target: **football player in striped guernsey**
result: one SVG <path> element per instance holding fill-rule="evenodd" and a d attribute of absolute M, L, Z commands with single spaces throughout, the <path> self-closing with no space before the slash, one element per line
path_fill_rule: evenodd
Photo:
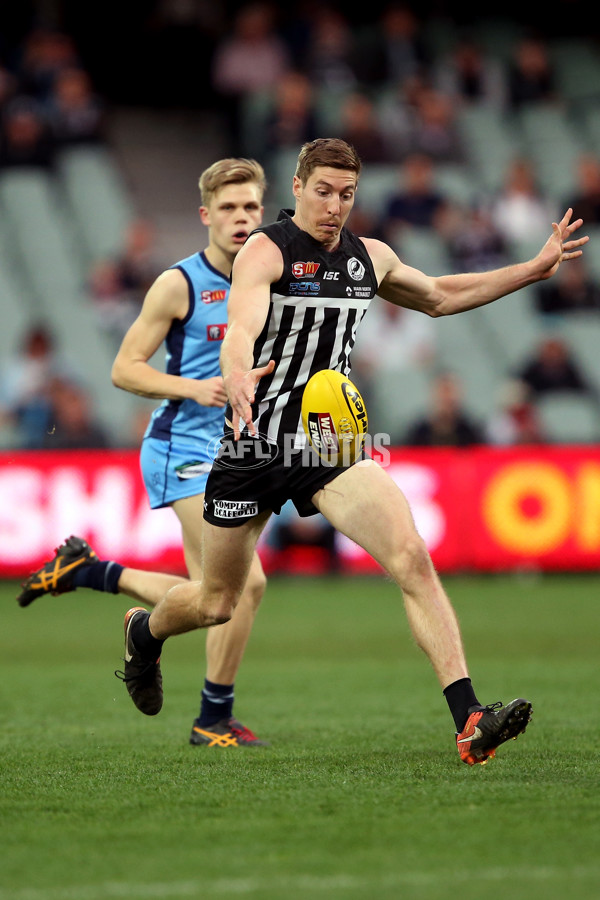
<path fill-rule="evenodd" d="M 344 227 L 359 189 L 361 162 L 353 147 L 339 139 L 318 139 L 302 146 L 292 184 L 296 208 L 282 211 L 276 223 L 258 228 L 237 255 L 232 272 L 227 331 L 221 350 L 221 364 L 228 401 L 224 442 L 206 483 L 203 537 L 203 580 L 174 587 L 150 613 L 141 613 L 126 626 L 125 674 L 130 673 L 130 696 L 143 712 L 149 697 L 158 704 L 163 699 L 159 657 L 165 638 L 230 620 L 253 562 L 256 543 L 269 517 L 291 499 L 302 516 L 320 512 L 335 527 L 372 555 L 398 584 L 414 639 L 430 660 L 454 719 L 459 757 L 469 765 L 488 762 L 500 744 L 523 733 L 531 715 L 532 703 L 520 697 L 506 705 L 481 705 L 471 683 L 456 614 L 434 568 L 428 549 L 417 531 L 406 498 L 385 470 L 371 459 L 360 459 L 347 467 L 327 467 L 306 444 L 301 418 L 302 390 L 316 370 L 328 368 L 350 375 L 350 356 L 359 323 L 374 295 L 433 317 L 460 313 L 493 301 L 554 274 L 563 262 L 580 256 L 587 237 L 573 237 L 583 222 L 568 210 L 559 223 L 553 223 L 548 240 L 533 259 L 493 271 L 431 277 L 401 261 L 392 248 L 380 240 L 357 237 Z"/>

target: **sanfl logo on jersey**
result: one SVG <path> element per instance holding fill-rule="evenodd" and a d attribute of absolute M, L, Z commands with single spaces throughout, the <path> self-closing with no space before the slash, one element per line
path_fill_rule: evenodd
<path fill-rule="evenodd" d="M 294 277 L 301 278 L 307 275 L 314 275 L 318 270 L 321 264 L 312 261 L 304 262 L 297 261 L 292 264 L 292 272 Z"/>
<path fill-rule="evenodd" d="M 200 294 L 202 302 L 206 304 L 217 302 L 221 302 L 225 300 L 228 292 L 224 289 L 219 289 L 217 290 L 202 290 Z"/>
<path fill-rule="evenodd" d="M 348 272 L 352 279 L 358 281 L 362 280 L 365 274 L 365 268 L 361 261 L 355 257 L 353 257 L 348 260 L 347 264 L 347 268 Z"/>

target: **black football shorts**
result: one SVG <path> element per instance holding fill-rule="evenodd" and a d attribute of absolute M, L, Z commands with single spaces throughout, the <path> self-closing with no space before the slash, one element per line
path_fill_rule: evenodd
<path fill-rule="evenodd" d="M 311 448 L 295 451 L 284 451 L 276 446 L 256 439 L 235 441 L 225 438 L 206 482 L 204 505 L 204 518 L 212 524 L 223 527 L 235 527 L 243 524 L 260 513 L 269 510 L 277 514 L 287 500 L 292 500 L 300 516 L 306 517 L 318 512 L 311 499 L 317 491 L 345 470 L 325 464 Z"/>

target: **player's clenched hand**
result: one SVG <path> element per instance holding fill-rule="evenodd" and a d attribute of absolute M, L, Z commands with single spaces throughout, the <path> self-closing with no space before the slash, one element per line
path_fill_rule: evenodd
<path fill-rule="evenodd" d="M 202 406 L 211 407 L 224 407 L 227 401 L 227 395 L 222 376 L 216 376 L 211 378 L 200 380 L 194 382 L 192 399 Z"/>
<path fill-rule="evenodd" d="M 581 218 L 571 222 L 573 211 L 570 207 L 559 223 L 552 223 L 553 233 L 548 239 L 535 260 L 540 266 L 541 272 L 539 278 L 543 280 L 551 277 L 557 270 L 561 262 L 576 258 L 582 255 L 581 247 L 590 240 L 588 236 L 584 236 L 571 240 L 571 235 L 584 224 Z"/>
<path fill-rule="evenodd" d="M 225 384 L 232 409 L 232 426 L 235 440 L 240 438 L 240 420 L 245 423 L 251 435 L 257 435 L 256 428 L 252 419 L 251 405 L 254 401 L 256 385 L 261 378 L 271 373 L 275 367 L 275 362 L 271 359 L 267 365 L 253 369 L 245 373 L 237 372 L 230 373 L 225 380 Z"/>

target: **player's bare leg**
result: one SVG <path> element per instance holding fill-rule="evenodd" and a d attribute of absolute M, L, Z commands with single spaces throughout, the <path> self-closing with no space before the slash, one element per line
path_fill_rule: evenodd
<path fill-rule="evenodd" d="M 475 696 L 468 673 L 458 622 L 450 601 L 438 577 L 426 547 L 416 531 L 412 515 L 402 492 L 374 461 L 365 461 L 344 472 L 317 493 L 312 501 L 335 527 L 364 548 L 390 573 L 402 590 L 408 619 L 415 640 L 428 656 L 441 685 L 455 722 L 457 747 L 461 759 L 469 765 L 482 764 L 493 758 L 499 745 L 523 733 L 531 717 L 532 704 L 521 697 L 504 706 L 500 702 L 483 707 Z"/>
<path fill-rule="evenodd" d="M 145 606 L 152 608 L 159 602 L 171 588 L 179 584 L 186 584 L 190 579 L 170 574 L 147 571 L 126 567 L 121 573 L 118 584 L 119 593 L 125 594 Z"/>
<path fill-rule="evenodd" d="M 367 459 L 345 471 L 317 493 L 313 501 L 322 514 L 341 532 L 361 546 L 388 571 L 402 590 L 408 621 L 415 640 L 428 657 L 443 688 L 468 674 L 458 622 L 453 608 L 436 572 L 424 542 L 418 534 L 407 502 L 401 491 L 379 465 Z"/>
<path fill-rule="evenodd" d="M 203 521 L 203 567 L 202 580 L 178 585 L 170 589 L 151 614 L 149 622 L 151 634 L 158 640 L 199 628 L 203 628 L 229 621 L 240 601 L 251 568 L 257 541 L 271 513 L 266 512 L 248 522 L 233 528 L 220 528 Z"/>
<path fill-rule="evenodd" d="M 253 625 L 256 613 L 263 597 L 266 586 L 266 579 L 258 556 L 255 553 L 246 582 L 238 603 L 230 621 L 222 625 L 213 626 L 208 630 L 206 640 L 207 676 L 209 681 L 221 684 L 229 684 L 233 683 L 244 653 Z M 191 581 L 202 581 L 202 538 L 204 526 L 203 513 L 204 494 L 174 502 L 173 507 L 181 523 L 186 563 Z"/>

